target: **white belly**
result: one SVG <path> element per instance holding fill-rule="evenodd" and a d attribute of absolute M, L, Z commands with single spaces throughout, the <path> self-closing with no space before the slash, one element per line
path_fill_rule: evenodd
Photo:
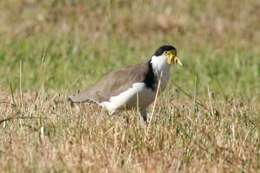
<path fill-rule="evenodd" d="M 152 103 L 155 97 L 156 91 L 153 91 L 153 90 L 146 87 L 144 83 L 136 83 L 132 85 L 132 87 L 123 92 L 116 96 L 113 96 L 107 101 L 100 103 L 101 106 L 106 108 L 110 113 L 112 113 L 119 109 L 124 108 L 135 108 L 139 107 L 140 109 L 144 108 L 145 109 L 148 105 Z"/>

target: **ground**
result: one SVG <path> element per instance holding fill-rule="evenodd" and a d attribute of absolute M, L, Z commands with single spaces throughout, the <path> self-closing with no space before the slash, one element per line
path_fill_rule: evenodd
<path fill-rule="evenodd" d="M 80 0 L 43 1 L 31 0 L 14 0 L 0 2 L 0 122 L 0 168 L 2 172 L 176 172 L 260 172 L 260 166 L 260 77 L 260 25 L 259 21 L 260 4 L 258 0 L 236 1 L 193 0 L 131 1 L 116 0 L 91 2 Z M 150 113 L 155 108 L 152 120 L 147 128 L 141 127 L 136 111 L 126 111 L 110 116 L 103 110 L 94 105 L 84 105 L 72 108 L 66 100 L 67 96 L 93 84 L 107 72 L 131 64 L 146 62 L 158 46 L 166 43 L 174 44 L 178 51 L 178 55 L 184 63 L 184 67 L 173 67 L 171 71 L 172 76 L 166 90 L 150 108 Z"/>

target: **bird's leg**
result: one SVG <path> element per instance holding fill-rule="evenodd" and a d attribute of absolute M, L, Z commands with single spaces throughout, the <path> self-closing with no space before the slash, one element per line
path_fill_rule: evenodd
<path fill-rule="evenodd" d="M 146 109 L 141 110 L 139 111 L 141 123 L 147 125 L 148 121 L 147 120 L 147 113 Z"/>

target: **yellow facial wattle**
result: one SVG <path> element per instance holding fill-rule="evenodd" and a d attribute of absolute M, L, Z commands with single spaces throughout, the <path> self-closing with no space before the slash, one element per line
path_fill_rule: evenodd
<path fill-rule="evenodd" d="M 170 64 L 178 64 L 182 66 L 183 65 L 179 58 L 178 58 L 174 52 L 170 51 L 168 52 L 166 52 L 167 59 L 167 63 Z"/>
<path fill-rule="evenodd" d="M 171 51 L 170 51 L 166 53 L 167 59 L 168 64 L 174 64 L 174 60 L 175 54 Z"/>

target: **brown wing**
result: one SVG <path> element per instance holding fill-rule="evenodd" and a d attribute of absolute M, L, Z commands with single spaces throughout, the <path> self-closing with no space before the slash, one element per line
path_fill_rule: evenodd
<path fill-rule="evenodd" d="M 88 89 L 85 90 L 74 96 L 69 96 L 69 100 L 74 103 L 81 102 L 92 102 L 99 103 L 104 101 L 108 101 L 111 96 L 115 96 L 131 87 L 133 83 L 140 82 L 144 81 L 145 77 L 148 73 L 149 67 L 147 63 L 143 64 L 140 64 L 132 66 L 129 66 L 120 70 L 111 72 L 94 85 Z"/>

